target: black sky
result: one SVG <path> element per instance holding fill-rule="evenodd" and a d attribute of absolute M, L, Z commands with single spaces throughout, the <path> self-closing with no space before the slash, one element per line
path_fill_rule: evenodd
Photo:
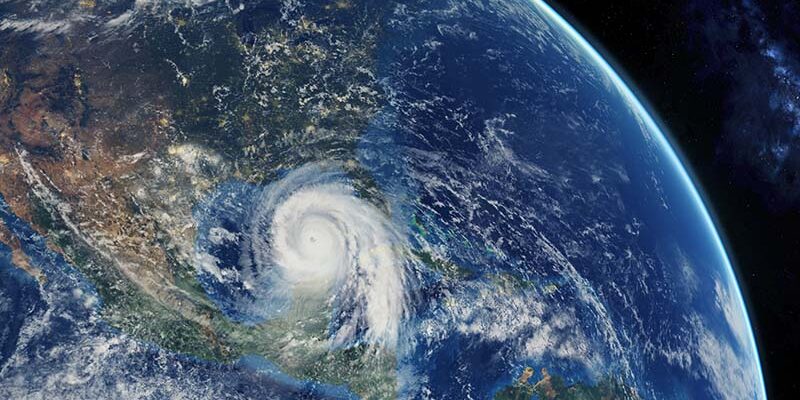
<path fill-rule="evenodd" d="M 746 298 L 759 345 L 769 397 L 773 399 L 796 399 L 800 394 L 800 380 L 796 377 L 800 351 L 800 178 L 800 34 L 800 1 L 719 0 L 627 1 L 614 3 L 579 0 L 558 0 L 550 3 L 578 27 L 625 74 L 662 121 L 699 182 L 724 237 Z"/>

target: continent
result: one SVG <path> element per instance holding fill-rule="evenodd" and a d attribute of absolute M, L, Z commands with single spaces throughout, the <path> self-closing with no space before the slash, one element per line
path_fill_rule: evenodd
<path fill-rule="evenodd" d="M 270 1 L 243 14 L 220 3 L 194 7 L 172 4 L 135 5 L 107 26 L 106 39 L 92 44 L 77 39 L 95 28 L 89 23 L 72 25 L 61 34 L 30 41 L 25 35 L 9 37 L 15 45 L 0 55 L 0 190 L 12 211 L 27 221 L 94 284 L 103 301 L 102 317 L 112 325 L 135 337 L 178 352 L 230 364 L 244 355 L 262 355 L 296 378 L 346 385 L 364 397 L 387 397 L 396 392 L 395 357 L 392 351 L 368 344 L 330 349 L 325 325 L 317 319 L 275 319 L 254 326 L 232 322 L 221 313 L 199 285 L 193 248 L 196 230 L 192 212 L 202 198 L 222 182 L 236 178 L 257 184 L 276 178 L 282 171 L 315 161 L 342 161 L 360 193 L 378 202 L 380 196 L 354 157 L 355 144 L 381 100 L 374 77 L 374 52 L 379 32 L 377 21 L 385 8 L 344 1 L 308 6 Z M 14 263 L 40 279 L 45 279 L 27 260 L 13 237 L 0 228 L 0 240 L 13 250 Z M 76 13 L 113 12 L 92 1 L 79 3 Z"/>

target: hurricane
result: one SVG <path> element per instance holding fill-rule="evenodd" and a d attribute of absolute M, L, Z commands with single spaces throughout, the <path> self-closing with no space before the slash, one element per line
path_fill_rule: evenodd
<path fill-rule="evenodd" d="M 279 317 L 294 320 L 323 318 L 329 321 L 327 329 L 331 346 L 347 346 L 362 342 L 391 347 L 395 346 L 401 322 L 408 312 L 408 270 L 411 266 L 406 244 L 384 211 L 357 195 L 342 170 L 331 164 L 312 164 L 297 169 L 261 189 L 242 190 L 236 198 L 217 199 L 211 209 L 218 209 L 223 203 L 243 212 L 216 219 L 200 228 L 207 228 L 206 241 L 199 246 L 198 260 L 203 258 L 206 274 L 213 278 L 216 294 L 229 293 L 234 314 L 245 315 L 252 323 Z"/>

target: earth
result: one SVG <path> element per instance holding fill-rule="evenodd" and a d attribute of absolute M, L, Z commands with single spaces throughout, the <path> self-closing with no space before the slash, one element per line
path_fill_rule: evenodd
<path fill-rule="evenodd" d="M 556 12 L 540 0 L 331 0 L 0 0 L 0 398 L 236 399 L 263 398 L 576 399 L 765 399 L 757 349 L 740 290 L 720 237 L 689 175 L 658 125 L 611 66 Z"/>

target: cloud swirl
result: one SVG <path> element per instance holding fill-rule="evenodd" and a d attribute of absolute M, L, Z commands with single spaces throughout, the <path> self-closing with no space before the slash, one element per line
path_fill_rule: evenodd
<path fill-rule="evenodd" d="M 407 312 L 407 269 L 409 265 L 403 240 L 382 211 L 356 195 L 344 176 L 334 168 L 314 164 L 297 169 L 264 190 L 257 198 L 249 223 L 250 228 L 244 248 L 243 260 L 258 285 L 252 294 L 267 299 L 269 303 L 289 306 L 281 312 L 293 312 L 322 304 L 333 309 L 330 331 L 333 346 L 346 345 L 360 340 L 394 347 L 401 321 Z"/>

